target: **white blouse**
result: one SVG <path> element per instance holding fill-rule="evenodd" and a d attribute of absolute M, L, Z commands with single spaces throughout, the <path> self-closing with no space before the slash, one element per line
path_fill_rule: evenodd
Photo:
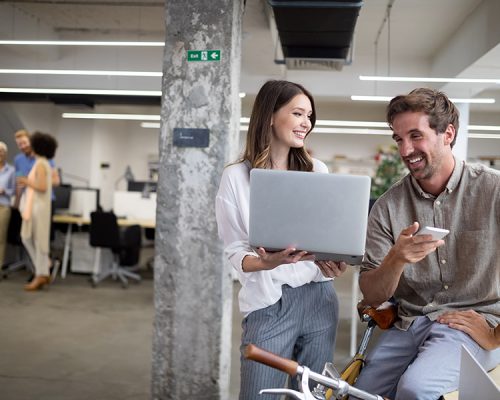
<path fill-rule="evenodd" d="M 236 271 L 242 287 L 239 294 L 239 302 L 240 310 L 245 316 L 253 311 L 267 307 L 277 302 L 282 296 L 281 285 L 286 284 L 292 287 L 299 287 L 310 282 L 317 282 L 331 280 L 323 276 L 320 270 L 313 261 L 303 261 L 292 264 L 283 264 L 273 269 L 253 272 L 242 272 L 242 261 L 245 256 L 258 256 L 249 244 L 248 239 L 249 224 L 250 170 L 246 163 L 238 163 L 229 166 L 224 169 L 216 199 L 216 214 L 219 236 L 224 242 L 224 247 L 225 254 Z M 313 158 L 313 168 L 315 172 L 328 173 L 328 167 L 322 162 Z"/>

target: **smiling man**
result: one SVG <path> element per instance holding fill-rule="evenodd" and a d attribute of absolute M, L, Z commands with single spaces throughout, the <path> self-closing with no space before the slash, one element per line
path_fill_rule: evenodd
<path fill-rule="evenodd" d="M 500 172 L 480 165 L 469 164 L 455 158 L 452 153 L 458 130 L 459 113 L 445 94 L 429 89 L 416 89 L 407 95 L 394 97 L 387 108 L 387 118 L 401 157 L 410 173 L 379 198 L 370 213 L 365 257 L 360 278 L 360 286 L 366 302 L 375 307 L 392 297 L 399 303 L 398 320 L 393 328 L 383 333 L 375 348 L 370 353 L 356 387 L 394 399 L 437 399 L 443 394 L 457 389 L 458 385 L 461 345 L 465 345 L 486 369 L 492 369 L 500 360 L 500 348 L 485 348 L 462 329 L 455 319 L 473 312 L 480 318 L 484 335 L 492 335 L 500 320 L 500 249 L 498 242 L 500 235 Z M 450 234 L 443 240 L 433 240 L 431 235 L 419 235 L 418 230 L 426 225 L 450 230 Z M 447 316 L 453 311 L 453 321 Z"/>

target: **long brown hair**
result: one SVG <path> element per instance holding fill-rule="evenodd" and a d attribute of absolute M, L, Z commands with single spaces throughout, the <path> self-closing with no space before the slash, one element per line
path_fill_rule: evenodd
<path fill-rule="evenodd" d="M 286 104 L 294 97 L 302 93 L 309 98 L 312 108 L 312 113 L 310 117 L 311 124 L 311 128 L 305 137 L 307 137 L 314 127 L 316 119 L 316 114 L 314 100 L 311 94 L 302 86 L 292 82 L 281 80 L 272 80 L 265 83 L 259 91 L 256 97 L 251 114 L 247 136 L 245 149 L 241 161 L 249 161 L 252 168 L 271 168 L 271 155 L 270 150 L 271 138 L 273 133 L 271 123 L 273 114 Z M 313 162 L 311 157 L 307 152 L 304 146 L 300 148 L 291 148 L 288 157 L 288 170 L 312 171 L 313 167 Z"/>

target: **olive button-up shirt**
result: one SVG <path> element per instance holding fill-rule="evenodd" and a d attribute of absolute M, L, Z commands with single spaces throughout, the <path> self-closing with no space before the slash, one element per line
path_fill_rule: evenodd
<path fill-rule="evenodd" d="M 483 314 L 493 327 L 500 323 L 500 172 L 482 165 L 470 164 L 455 159 L 455 167 L 444 191 L 437 196 L 425 193 L 413 177 L 408 175 L 397 183 L 376 202 L 371 211 L 368 226 L 365 258 L 360 272 L 378 267 L 396 241 L 402 230 L 416 221 L 422 226 L 432 226 L 449 229 L 451 234 L 444 238 L 445 244 L 419 262 L 406 265 L 394 295 L 399 304 L 399 321 L 396 326 L 406 330 L 417 316 L 424 315 L 434 321 L 443 311 L 472 309 Z"/>

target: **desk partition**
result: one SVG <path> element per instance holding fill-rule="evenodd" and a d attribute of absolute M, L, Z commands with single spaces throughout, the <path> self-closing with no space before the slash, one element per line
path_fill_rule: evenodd
<path fill-rule="evenodd" d="M 114 191 L 113 212 L 120 218 L 155 221 L 156 215 L 156 193 L 150 193 L 147 198 L 143 197 L 142 192 Z"/>
<path fill-rule="evenodd" d="M 70 200 L 69 207 L 67 214 L 72 215 L 77 215 L 81 216 L 86 219 L 90 219 L 90 213 L 98 209 L 99 205 L 99 197 L 100 193 L 99 189 L 86 187 L 71 187 L 71 196 Z"/>

